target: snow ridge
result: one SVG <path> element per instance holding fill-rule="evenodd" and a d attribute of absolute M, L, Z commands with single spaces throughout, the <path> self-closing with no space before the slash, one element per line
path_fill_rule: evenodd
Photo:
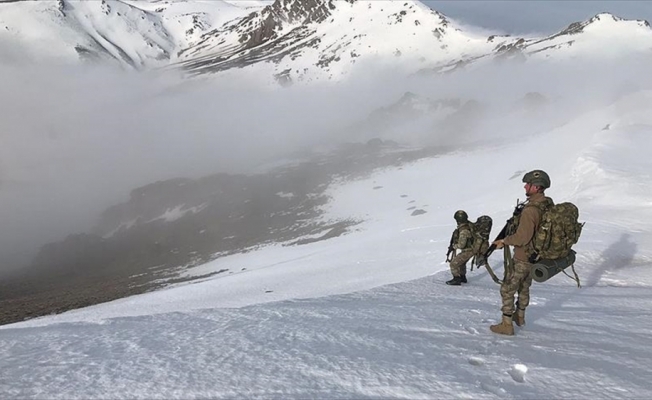
<path fill-rule="evenodd" d="M 648 21 L 623 19 L 604 12 L 582 22 L 575 22 L 556 34 L 541 38 L 523 38 L 493 35 L 487 37 L 464 31 L 443 15 L 414 0 L 371 1 L 295 0 L 226 1 L 172 0 L 161 1 L 141 0 L 110 0 L 92 1 L 58 0 L 54 2 L 17 2 L 0 4 L 0 36 L 31 50 L 34 56 L 49 56 L 72 62 L 79 60 L 113 60 L 131 68 L 144 69 L 170 66 L 183 69 L 192 76 L 255 66 L 255 71 L 283 84 L 343 79 L 363 65 L 392 67 L 409 74 L 417 72 L 442 73 L 495 60 L 567 60 L 581 57 L 613 59 L 633 54 L 646 54 L 652 46 L 652 30 Z"/>

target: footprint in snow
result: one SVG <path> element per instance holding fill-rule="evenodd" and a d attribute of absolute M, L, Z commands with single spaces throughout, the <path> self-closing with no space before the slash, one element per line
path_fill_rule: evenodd
<path fill-rule="evenodd" d="M 527 366 L 523 364 L 515 364 L 509 372 L 509 373 L 513 380 L 517 382 L 522 383 L 525 381 L 525 376 L 528 370 Z"/>
<path fill-rule="evenodd" d="M 470 333 L 475 335 L 479 334 L 479 332 L 476 328 L 472 327 L 465 327 L 466 331 Z"/>
<path fill-rule="evenodd" d="M 501 397 L 505 395 L 507 392 L 504 388 L 493 385 L 489 383 L 483 382 L 480 385 L 482 389 L 489 392 Z"/>

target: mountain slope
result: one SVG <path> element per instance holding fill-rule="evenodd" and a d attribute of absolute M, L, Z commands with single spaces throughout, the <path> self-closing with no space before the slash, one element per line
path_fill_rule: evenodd
<path fill-rule="evenodd" d="M 0 327 L 0 351 L 6 397 L 91 398 L 228 398 L 239 397 L 326 398 L 587 398 L 650 398 L 652 391 L 646 374 L 652 367 L 652 354 L 649 349 L 652 250 L 650 158 L 646 156 L 652 140 L 651 93 L 642 92 L 577 117 L 572 123 L 554 130 L 493 147 L 451 153 L 375 173 L 363 179 L 334 182 L 329 188 L 328 218 L 362 218 L 365 222 L 348 235 L 300 246 L 276 245 L 216 260 L 186 272 L 187 276 L 205 277 L 208 272 L 230 268 L 235 273 L 213 276 L 188 284 L 67 313 Z M 584 285 L 582 289 L 561 274 L 544 283 L 533 283 L 525 325 L 512 337 L 493 335 L 487 327 L 500 318 L 500 291 L 482 268 L 469 273 L 466 287 L 450 287 L 442 283 L 450 276 L 444 259 L 456 209 L 463 208 L 473 216 L 488 213 L 495 219 L 494 233 L 511 213 L 514 199 L 523 195 L 520 177 L 529 168 L 545 168 L 554 180 L 547 193 L 558 202 L 572 201 L 580 207 L 580 220 L 586 222 L 577 250 L 576 268 Z M 501 256 L 495 253 L 489 260 L 500 270 Z M 418 216 L 411 215 L 412 206 L 428 211 Z M 38 370 L 38 378 L 24 371 Z"/>
<path fill-rule="evenodd" d="M 441 285 L 446 273 L 360 292 L 338 296 L 278 302 L 239 308 L 211 308 L 207 302 L 201 310 L 111 319 L 99 324 L 89 313 L 83 321 L 35 327 L 16 325 L 0 330 L 1 365 L 4 370 L 6 398 L 85 398 L 240 398 L 267 397 L 290 399 L 320 398 L 337 399 L 370 398 L 401 399 L 466 398 L 480 399 L 609 398 L 650 398 L 652 391 L 645 377 L 652 364 L 646 340 L 652 325 L 648 310 L 649 289 L 624 281 L 579 289 L 560 283 L 535 284 L 526 326 L 517 331 L 517 337 L 497 337 L 486 328 L 498 318 L 498 287 L 481 271 L 463 288 Z M 120 305 L 125 308 L 141 308 L 138 298 Z M 198 283 L 194 291 L 206 294 L 214 291 Z M 155 309 L 172 300 L 169 296 L 149 309 Z M 273 300 L 279 292 L 278 288 L 264 295 Z M 24 370 L 38 369 L 38 379 Z M 630 319 L 640 320 L 635 326 Z"/>
<path fill-rule="evenodd" d="M 219 0 L 209 2 L 169 0 L 165 1 L 125 0 L 80 1 L 74 0 L 58 0 L 54 1 L 21 1 L 9 3 L 0 3 L 0 39 L 19 46 L 33 58 L 53 57 L 64 61 L 89 60 L 117 60 L 120 64 L 139 69 L 167 65 L 179 50 L 188 46 L 204 32 L 222 24 L 226 21 L 249 12 L 249 7 L 241 7 Z"/>
<path fill-rule="evenodd" d="M 365 64 L 367 68 L 389 67 L 400 68 L 407 74 L 420 71 L 440 73 L 471 65 L 508 59 L 525 60 L 551 59 L 561 61 L 575 58 L 616 59 L 622 56 L 647 53 L 652 46 L 652 30 L 647 22 L 626 20 L 604 13 L 583 22 L 577 22 L 556 34 L 542 38 L 516 38 L 494 35 L 487 37 L 463 31 L 441 14 L 428 8 L 418 1 L 374 1 L 278 0 L 273 4 L 206 34 L 198 42 L 180 53 L 181 66 L 192 74 L 211 73 L 258 64 L 262 74 L 274 75 L 280 83 L 329 79 L 337 80 L 354 72 L 356 65 Z"/>
<path fill-rule="evenodd" d="M 30 52 L 32 58 L 47 56 L 69 61 L 84 60 L 114 60 L 137 69 L 170 66 L 183 69 L 191 75 L 220 72 L 255 65 L 255 74 L 282 83 L 338 80 L 353 73 L 363 74 L 372 69 L 397 69 L 403 75 L 419 72 L 442 73 L 465 67 L 506 59 L 521 60 L 617 59 L 636 54 L 648 54 L 652 46 L 652 30 L 646 21 L 624 20 L 604 12 L 586 21 L 573 23 L 558 33 L 544 38 L 529 38 L 476 34 L 462 29 L 443 15 L 414 0 L 369 1 L 363 0 L 261 0 L 257 1 L 143 0 L 110 0 L 94 1 L 58 0 L 57 1 L 0 3 L 0 39 Z"/>
<path fill-rule="evenodd" d="M 652 50 L 652 29 L 647 21 L 641 20 L 626 20 L 607 13 L 603 13 L 595 16 L 586 21 L 573 23 L 558 33 L 545 38 L 524 40 L 514 44 L 513 49 L 520 51 L 523 55 L 538 58 L 550 58 L 563 59 L 583 57 L 598 58 L 611 58 L 624 57 L 628 55 L 645 53 Z"/>
<path fill-rule="evenodd" d="M 461 57 L 478 57 L 491 51 L 495 44 L 487 42 L 485 37 L 468 34 L 456 28 L 441 14 L 430 9 L 417 0 L 372 2 L 368 1 L 278 0 L 273 5 L 204 35 L 202 40 L 181 54 L 182 66 L 193 73 L 213 72 L 268 61 L 275 63 L 274 72 L 283 80 L 289 79 L 308 80 L 323 78 L 337 78 L 350 72 L 355 63 L 376 62 L 403 65 L 409 71 L 415 71 L 424 66 L 444 60 L 457 59 Z"/>

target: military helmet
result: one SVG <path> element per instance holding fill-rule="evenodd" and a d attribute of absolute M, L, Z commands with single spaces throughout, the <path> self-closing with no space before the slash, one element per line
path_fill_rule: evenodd
<path fill-rule="evenodd" d="M 546 189 L 550 187 L 551 183 L 549 175 L 545 172 L 541 170 L 534 170 L 525 174 L 522 180 L 524 183 L 528 183 L 533 185 L 540 186 Z"/>
<path fill-rule="evenodd" d="M 457 210 L 454 215 L 454 219 L 459 223 L 467 222 L 468 220 L 468 216 L 466 212 L 462 210 Z"/>

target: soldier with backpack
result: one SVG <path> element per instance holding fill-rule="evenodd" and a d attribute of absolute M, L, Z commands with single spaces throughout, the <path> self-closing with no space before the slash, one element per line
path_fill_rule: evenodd
<path fill-rule="evenodd" d="M 514 335 L 513 321 L 518 326 L 525 325 L 525 310 L 529 303 L 529 293 L 533 278 L 532 273 L 534 265 L 530 261 L 530 257 L 535 253 L 533 241 L 538 228 L 541 222 L 543 213 L 554 205 L 553 200 L 545 196 L 544 192 L 551 184 L 548 174 L 541 170 L 534 170 L 525 174 L 523 178 L 525 192 L 527 199 L 526 204 L 514 222 L 514 227 L 510 230 L 511 234 L 502 239 L 494 241 L 493 245 L 498 249 L 508 246 L 514 246 L 514 255 L 512 260 L 507 247 L 505 252 L 506 260 L 505 277 L 501 285 L 500 291 L 502 299 L 502 321 L 498 324 L 490 326 L 490 330 L 495 333 L 509 335 Z M 515 294 L 519 294 L 515 305 L 514 298 Z"/>
<path fill-rule="evenodd" d="M 489 235 L 491 231 L 492 219 L 487 215 L 482 215 L 477 219 L 475 223 L 471 222 L 467 213 L 463 210 L 458 210 L 453 217 L 457 223 L 457 228 L 453 232 L 446 256 L 446 261 L 450 263 L 450 268 L 454 278 L 446 282 L 447 285 L 457 286 L 467 282 L 466 277 L 466 263 L 471 262 L 471 271 L 473 271 L 473 265 L 481 266 L 484 262 L 483 256 L 489 245 Z M 457 250 L 462 250 L 458 255 Z"/>
<path fill-rule="evenodd" d="M 474 256 L 473 247 L 473 235 L 471 225 L 468 219 L 468 214 L 462 210 L 455 211 L 454 218 L 457 223 L 457 227 L 452 235 L 448 251 L 448 257 L 452 254 L 452 258 L 448 259 L 450 268 L 453 278 L 445 284 L 458 286 L 463 283 L 467 283 L 466 275 L 467 263 Z M 461 251 L 458 255 L 457 250 Z"/>
<path fill-rule="evenodd" d="M 489 247 L 489 236 L 491 231 L 493 220 L 487 215 L 482 215 L 474 222 L 469 221 L 467 213 L 463 210 L 459 210 L 453 215 L 458 225 L 451 237 L 446 261 L 450 263 L 450 268 L 454 278 L 446 282 L 449 285 L 459 285 L 462 283 L 467 283 L 466 274 L 466 264 L 471 259 L 471 272 L 475 264 L 479 267 L 485 265 L 495 281 L 499 282 L 489 267 L 484 255 L 487 251 Z M 457 250 L 461 250 L 461 253 L 457 254 Z"/>

